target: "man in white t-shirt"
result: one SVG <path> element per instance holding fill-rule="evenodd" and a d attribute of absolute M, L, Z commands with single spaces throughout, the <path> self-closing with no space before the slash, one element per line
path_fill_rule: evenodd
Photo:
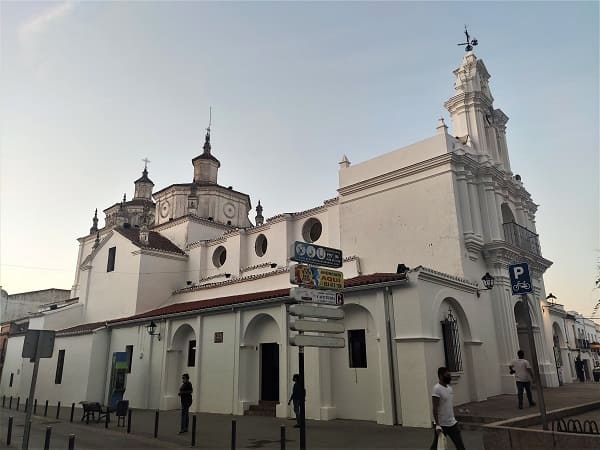
<path fill-rule="evenodd" d="M 432 395 L 433 413 L 435 424 L 434 440 L 429 450 L 436 450 L 439 433 L 443 432 L 447 436 L 452 440 L 457 450 L 465 450 L 461 434 L 459 425 L 454 416 L 453 405 L 453 391 L 450 385 L 451 380 L 451 376 L 447 367 L 439 367 L 438 372 L 439 381 L 433 388 Z"/>
<path fill-rule="evenodd" d="M 524 352 L 521 350 L 518 351 L 518 359 L 513 361 L 510 365 L 510 373 L 515 375 L 515 377 L 518 393 L 518 408 L 523 409 L 523 390 L 526 391 L 529 404 L 530 407 L 537 405 L 532 399 L 531 386 L 531 382 L 534 378 L 532 369 L 528 360 L 524 359 Z"/>

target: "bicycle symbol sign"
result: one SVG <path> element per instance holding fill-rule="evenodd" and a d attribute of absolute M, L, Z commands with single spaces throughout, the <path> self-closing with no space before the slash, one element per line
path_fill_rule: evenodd
<path fill-rule="evenodd" d="M 516 264 L 509 265 L 509 272 L 511 285 L 512 295 L 518 295 L 530 293 L 533 291 L 532 287 L 531 278 L 528 265 L 527 263 L 520 263 Z"/>

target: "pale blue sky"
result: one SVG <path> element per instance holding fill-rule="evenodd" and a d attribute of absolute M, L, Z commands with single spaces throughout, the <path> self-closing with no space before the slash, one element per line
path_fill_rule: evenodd
<path fill-rule="evenodd" d="M 459 65 L 464 51 L 458 47 L 465 22 L 481 43 L 475 50 L 490 72 L 495 105 L 509 115 L 508 140 L 512 166 L 540 206 L 537 221 L 544 256 L 556 262 L 546 275 L 546 288 L 559 297 L 559 301 L 588 315 L 600 293 L 592 291 L 599 245 L 599 10 L 597 2 L 444 3 L 250 3 L 150 2 L 42 3 L 0 3 L 0 74 L 1 284 L 9 293 L 51 287 L 71 288 L 78 248 L 75 238 L 87 234 L 94 208 L 101 210 L 133 193 L 133 181 L 139 176 L 146 156 L 152 161 L 148 169 L 157 189 L 172 183 L 192 181 L 191 159 L 201 152 L 209 105 L 213 106 L 213 152 L 221 160 L 220 183 L 250 194 L 254 206 L 260 198 L 267 216 L 313 207 L 336 195 L 338 162 L 344 153 L 355 163 L 434 135 L 437 117 L 449 117 L 442 104 L 453 93 L 453 69 Z M 304 186 L 293 182 L 298 173 L 306 174 Z"/>

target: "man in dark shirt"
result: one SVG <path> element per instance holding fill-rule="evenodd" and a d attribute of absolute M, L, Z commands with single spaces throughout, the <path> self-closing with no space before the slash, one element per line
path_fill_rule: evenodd
<path fill-rule="evenodd" d="M 193 390 L 192 385 L 189 380 L 189 376 L 187 373 L 182 375 L 182 384 L 179 390 L 179 394 L 181 401 L 181 424 L 179 434 L 184 433 L 188 431 L 189 423 L 189 409 L 192 403 L 192 394 Z"/>
<path fill-rule="evenodd" d="M 293 401 L 293 407 L 296 418 L 296 425 L 293 426 L 297 428 L 300 427 L 300 412 L 301 406 L 305 398 L 305 390 L 301 387 L 299 374 L 294 374 L 292 381 L 294 382 L 291 396 L 288 402 L 288 406 Z"/>

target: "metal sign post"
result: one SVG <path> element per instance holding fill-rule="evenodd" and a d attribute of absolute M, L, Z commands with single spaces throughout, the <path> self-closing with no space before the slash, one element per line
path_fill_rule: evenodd
<path fill-rule="evenodd" d="M 34 366 L 28 400 L 29 405 L 34 405 L 35 389 L 39 367 L 40 358 L 48 358 L 52 356 L 54 346 L 55 332 L 50 330 L 28 330 L 24 342 L 22 357 L 25 358 L 29 357 L 31 362 L 34 362 Z M 24 427 L 24 431 L 22 445 L 22 450 L 28 450 L 31 425 L 32 406 L 27 408 Z"/>
<path fill-rule="evenodd" d="M 528 299 L 526 294 L 522 294 L 522 301 L 527 319 L 527 331 L 533 367 L 533 371 L 537 388 L 537 397 L 543 429 L 547 430 L 548 428 L 543 388 L 541 380 L 536 348 L 530 311 Z"/>
<path fill-rule="evenodd" d="M 509 274 L 511 285 L 511 290 L 513 295 L 521 295 L 522 302 L 526 317 L 526 324 L 528 339 L 531 355 L 535 383 L 537 384 L 538 402 L 543 429 L 547 431 L 548 427 L 547 422 L 543 388 L 540 373 L 534 336 L 532 322 L 527 294 L 533 292 L 533 289 L 528 263 L 509 264 Z"/>

